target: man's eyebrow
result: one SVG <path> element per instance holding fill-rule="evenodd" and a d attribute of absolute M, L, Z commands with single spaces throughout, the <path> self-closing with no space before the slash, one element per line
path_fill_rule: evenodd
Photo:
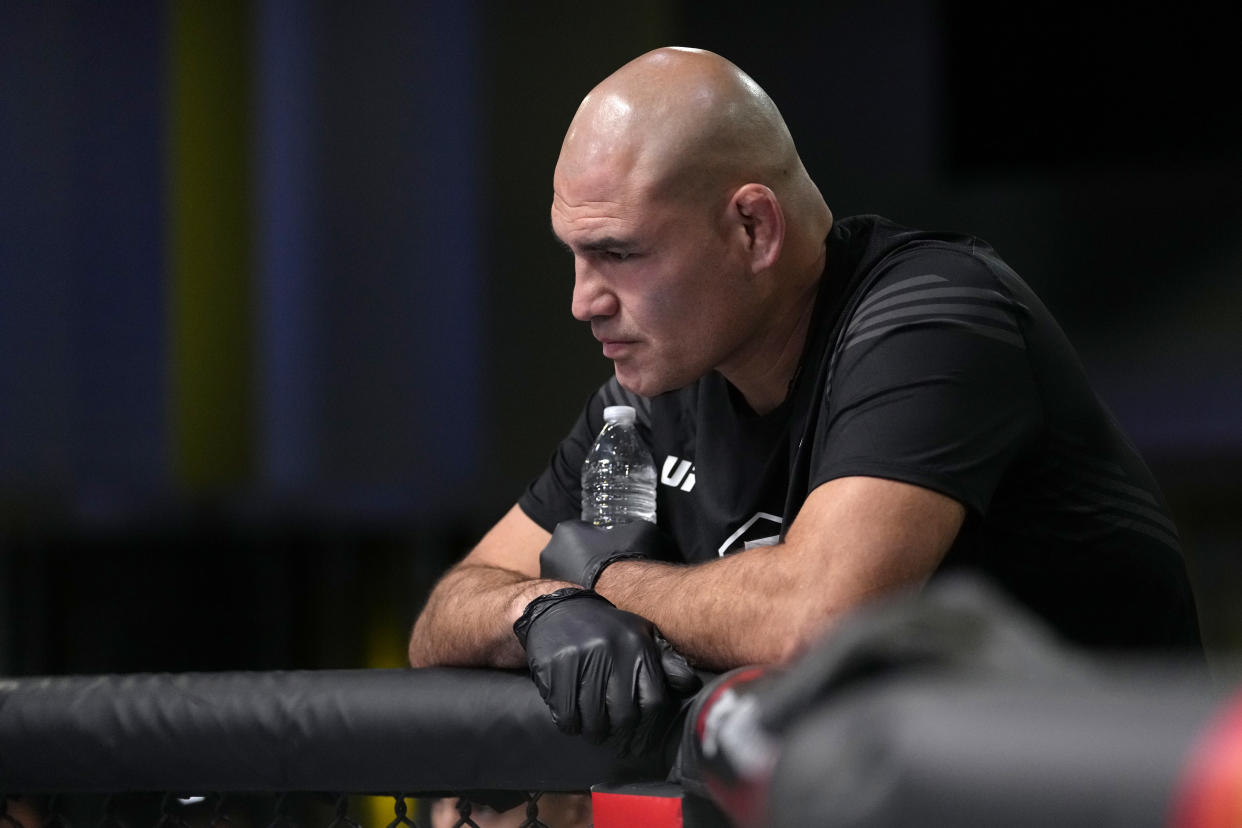
<path fill-rule="evenodd" d="M 584 252 L 629 251 L 636 245 L 632 240 L 610 236 L 598 237 L 578 244 L 578 249 Z"/>
<path fill-rule="evenodd" d="M 577 250 L 583 252 L 624 251 L 630 250 L 636 246 L 634 241 L 627 239 L 611 236 L 605 236 L 588 240 L 575 245 Z M 554 233 L 554 237 L 559 245 L 572 253 L 576 249 Z"/>

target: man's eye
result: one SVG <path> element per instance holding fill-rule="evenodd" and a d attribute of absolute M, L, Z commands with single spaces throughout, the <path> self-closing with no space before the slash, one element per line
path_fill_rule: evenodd
<path fill-rule="evenodd" d="M 630 257 L 632 253 L 628 251 L 621 251 L 609 250 L 606 254 L 609 258 L 615 261 L 624 261 Z"/>

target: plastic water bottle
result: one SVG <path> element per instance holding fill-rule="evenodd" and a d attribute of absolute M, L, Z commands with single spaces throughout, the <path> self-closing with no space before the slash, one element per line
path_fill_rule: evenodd
<path fill-rule="evenodd" d="M 651 454 L 635 427 L 635 410 L 628 406 L 609 406 L 604 409 L 605 425 L 588 454 L 582 469 L 582 520 L 603 529 L 637 520 L 656 521 L 656 470 Z"/>

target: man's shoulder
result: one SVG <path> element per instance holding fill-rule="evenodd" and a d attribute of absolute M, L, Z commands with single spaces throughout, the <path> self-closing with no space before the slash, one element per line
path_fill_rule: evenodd
<path fill-rule="evenodd" d="M 909 271 L 937 267 L 946 270 L 945 278 L 952 280 L 987 280 L 993 278 L 996 270 L 1006 267 L 991 245 L 979 237 L 955 231 L 924 230 L 905 227 L 880 216 L 862 215 L 844 218 L 833 229 L 839 245 L 850 250 L 859 268 L 881 279 L 909 276 Z M 872 278 L 867 285 L 868 289 L 875 289 L 877 280 Z"/>
<path fill-rule="evenodd" d="M 1023 326 L 1030 317 L 1033 296 L 1018 276 L 998 257 L 992 247 L 977 237 L 960 233 L 913 230 L 874 216 L 849 218 L 843 231 L 866 233 L 866 252 L 855 273 L 856 281 L 844 311 L 841 334 L 835 339 L 834 355 L 872 353 L 874 349 L 852 350 L 857 345 L 891 340 L 891 335 L 902 334 L 906 342 L 917 336 L 920 344 L 913 348 L 935 348 L 935 341 L 947 335 L 956 342 L 962 333 L 980 334 L 989 342 L 997 341 L 1024 348 Z"/>
<path fill-rule="evenodd" d="M 1020 278 L 997 254 L 987 242 L 977 237 L 958 232 L 917 230 L 905 227 L 878 216 L 856 216 L 841 220 L 843 237 L 854 246 L 855 276 L 848 316 L 890 304 L 896 294 L 912 294 L 911 298 L 946 300 L 955 298 L 1023 304 L 1028 293 Z"/>

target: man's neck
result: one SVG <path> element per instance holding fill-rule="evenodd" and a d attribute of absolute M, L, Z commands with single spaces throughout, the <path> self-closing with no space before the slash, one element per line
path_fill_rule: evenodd
<path fill-rule="evenodd" d="M 761 415 L 766 414 L 778 407 L 788 396 L 800 365 L 815 307 L 817 294 L 826 270 L 826 251 L 823 251 L 813 267 L 816 278 L 806 283 L 782 305 L 777 317 L 756 343 L 748 357 L 738 366 L 721 370 L 721 374 L 739 391 L 754 412 Z"/>

